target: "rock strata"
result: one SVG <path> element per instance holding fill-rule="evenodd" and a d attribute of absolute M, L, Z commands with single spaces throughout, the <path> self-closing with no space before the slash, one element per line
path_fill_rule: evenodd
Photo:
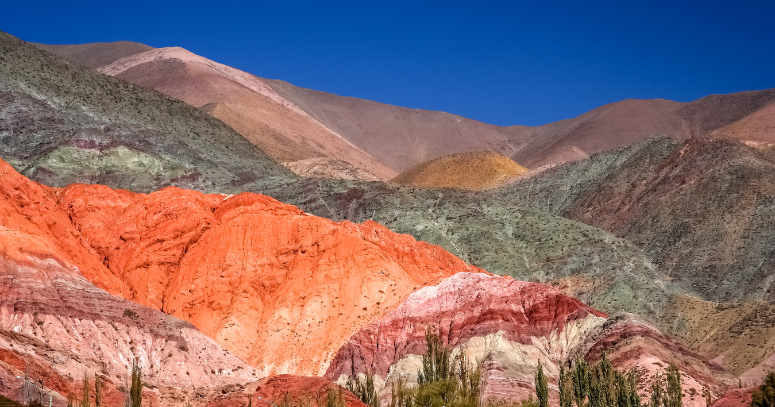
<path fill-rule="evenodd" d="M 212 195 L 171 187 L 146 195 L 95 185 L 73 185 L 60 189 L 49 188 L 27 180 L 4 163 L 0 163 L 5 212 L 3 226 L 9 229 L 11 242 L 21 241 L 24 233 L 33 234 L 35 244 L 44 246 L 78 271 L 73 271 L 106 291 L 186 320 L 240 358 L 259 368 L 261 376 L 280 373 L 323 374 L 337 349 L 362 326 L 392 310 L 413 291 L 459 272 L 481 272 L 439 247 L 420 242 L 407 235 L 399 235 L 374 222 L 335 222 L 306 214 L 295 207 L 258 194 Z"/>
<path fill-rule="evenodd" d="M 341 383 L 349 377 L 361 376 L 367 372 L 375 373 L 383 403 L 388 401 L 392 384 L 400 377 L 410 384 L 416 383 L 422 355 L 425 351 L 425 331 L 429 328 L 436 330 L 444 343 L 456 353 L 465 352 L 469 360 L 480 361 L 483 371 L 484 397 L 491 399 L 507 398 L 524 399 L 533 393 L 533 375 L 539 361 L 550 376 L 552 393 L 557 391 L 556 382 L 560 367 L 579 355 L 591 362 L 597 361 L 605 350 L 618 368 L 627 369 L 635 368 L 643 374 L 643 392 L 654 372 L 664 370 L 669 362 L 675 362 L 683 372 L 686 392 L 684 405 L 701 406 L 703 390 L 707 389 L 719 397 L 733 379 L 719 367 L 665 336 L 647 323 L 631 316 L 611 318 L 546 285 L 516 281 L 508 277 L 499 277 L 480 274 L 461 273 L 442 281 L 439 285 L 423 288 L 414 293 L 394 311 L 358 332 L 340 349 L 325 376 Z"/>

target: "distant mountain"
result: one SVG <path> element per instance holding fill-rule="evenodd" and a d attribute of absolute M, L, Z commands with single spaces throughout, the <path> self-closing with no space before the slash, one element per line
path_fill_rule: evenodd
<path fill-rule="evenodd" d="M 404 171 L 417 164 L 442 156 L 457 153 L 488 150 L 511 158 L 531 170 L 546 165 L 582 159 L 595 153 L 629 145 L 652 135 L 666 135 L 676 139 L 707 136 L 714 130 L 738 120 L 775 102 L 775 89 L 709 96 L 690 103 L 682 103 L 661 99 L 644 100 L 630 99 L 605 105 L 574 118 L 535 127 L 519 126 L 499 127 L 446 113 L 399 107 L 297 87 L 285 81 L 266 81 L 276 92 L 375 157 L 380 157 L 386 165 L 399 171 Z"/>
<path fill-rule="evenodd" d="M 491 189 L 502 185 L 517 176 L 526 173 L 528 170 L 508 158 L 495 153 L 484 152 L 463 153 L 440 157 L 417 165 L 393 178 L 390 182 L 427 188 L 459 188 L 469 190 L 482 190 Z"/>
<path fill-rule="evenodd" d="M 229 68 L 232 73 L 250 77 L 268 87 L 292 109 L 300 109 L 319 126 L 344 139 L 335 141 L 330 134 L 327 143 L 320 144 L 315 131 L 295 131 L 273 123 L 282 116 L 245 103 L 245 98 L 239 98 L 241 110 L 235 112 L 215 102 L 207 108 L 280 161 L 290 161 L 276 149 L 289 153 L 294 160 L 307 158 L 315 151 L 320 155 L 346 162 L 386 180 L 419 164 L 443 156 L 464 152 L 489 151 L 509 157 L 527 168 L 534 169 L 545 165 L 579 160 L 598 152 L 626 146 L 653 135 L 665 135 L 678 139 L 722 134 L 713 132 L 775 103 L 775 89 L 708 96 L 692 102 L 682 103 L 661 99 L 642 100 L 630 99 L 605 105 L 577 117 L 535 127 L 521 126 L 495 126 L 448 113 L 400 107 L 298 87 L 284 81 L 262 79 Z M 224 90 L 218 91 L 218 87 L 231 80 L 221 74 L 206 76 L 152 63 L 121 75 L 133 82 L 158 90 L 201 107 L 208 98 L 223 98 Z M 89 58 L 93 53 L 74 53 L 64 46 L 45 46 L 49 50 L 83 65 L 94 66 Z M 97 47 L 93 44 L 83 44 L 84 48 L 96 51 L 102 48 L 107 60 L 126 51 L 127 45 L 108 42 Z M 190 63 L 193 54 L 183 58 L 159 56 L 163 60 Z M 764 127 L 772 125 L 768 115 L 758 119 Z M 123 73 L 123 69 L 110 69 L 111 74 Z M 330 143 L 339 147 L 326 149 Z M 199 61 L 213 62 L 197 56 Z"/>
<path fill-rule="evenodd" d="M 161 94 L 97 72 L 59 58 L 5 33 L 0 33 L 0 113 L 0 157 L 28 177 L 52 186 L 65 186 L 74 179 L 86 183 L 104 183 L 135 190 L 151 191 L 170 184 L 179 186 L 206 190 L 235 188 L 250 183 L 270 183 L 277 179 L 295 179 L 295 175 L 272 159 L 232 129 L 199 109 Z"/>
<path fill-rule="evenodd" d="M 765 146 L 775 144 L 775 104 L 771 104 L 764 107 L 741 119 L 725 126 L 716 129 L 710 133 L 711 137 L 725 137 L 748 141 L 755 145 Z"/>
<path fill-rule="evenodd" d="M 323 125 L 303 111 L 277 94 L 262 79 L 193 54 L 181 48 L 160 48 L 123 58 L 98 69 L 102 72 L 148 88 L 154 89 L 202 109 L 229 125 L 276 160 L 288 163 L 316 158 L 326 158 L 344 161 L 368 173 L 384 179 L 390 179 L 396 174 L 338 134 Z"/>
<path fill-rule="evenodd" d="M 119 59 L 142 52 L 151 50 L 154 48 L 147 45 L 139 43 L 127 41 L 119 41 L 115 42 L 62 45 L 55 45 L 32 43 L 37 47 L 60 56 L 84 66 L 95 69 L 112 63 Z"/>
<path fill-rule="evenodd" d="M 415 165 L 443 156 L 457 153 L 479 151 L 491 151 L 510 157 L 524 147 L 530 140 L 528 128 L 517 126 L 510 128 L 495 126 L 448 113 L 395 106 L 298 87 L 283 81 L 267 80 L 268 84 L 279 94 L 374 157 L 378 157 L 387 166 L 399 172 L 405 171 Z"/>

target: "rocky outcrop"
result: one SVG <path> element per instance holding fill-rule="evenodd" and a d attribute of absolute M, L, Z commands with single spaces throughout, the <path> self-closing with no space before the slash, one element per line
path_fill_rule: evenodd
<path fill-rule="evenodd" d="M 105 197 L 105 187 L 72 186 L 59 193 L 60 204 L 103 258 L 110 270 L 128 286 L 131 299 L 187 320 L 266 374 L 273 373 L 319 374 L 323 372 L 333 353 L 359 327 L 383 315 L 417 288 L 458 272 L 476 270 L 441 249 L 394 233 L 371 221 L 360 225 L 345 222 L 338 223 L 305 214 L 296 208 L 257 194 L 229 196 L 205 195 L 170 188 L 147 195 L 137 195 L 120 211 L 114 210 L 122 192 L 112 191 L 113 197 Z"/>
<path fill-rule="evenodd" d="M 33 380 L 44 380 L 45 390 L 54 389 L 54 402 L 63 406 L 68 392 L 80 394 L 85 373 L 93 385 L 94 375 L 99 375 L 105 384 L 105 400 L 113 404 L 123 404 L 132 360 L 137 357 L 143 367 L 144 381 L 148 384 L 143 397 L 163 405 L 184 405 L 187 400 L 193 405 L 202 405 L 223 391 L 240 393 L 247 384 L 260 378 L 258 372 L 224 349 L 189 323 L 157 311 L 111 295 L 93 285 L 78 274 L 78 270 L 44 247 L 32 245 L 14 238 L 0 242 L 0 280 L 0 391 L 18 400 L 22 395 L 23 380 L 16 379 L 27 371 Z M 6 254 L 13 251 L 24 253 L 22 258 L 15 258 Z"/>
<path fill-rule="evenodd" d="M 465 344 L 476 338 L 496 337 L 504 343 L 512 343 L 518 348 L 553 335 L 557 346 L 552 352 L 556 358 L 565 358 L 572 347 L 573 338 L 568 335 L 577 335 L 577 328 L 584 329 L 603 322 L 605 315 L 545 285 L 516 281 L 509 277 L 499 277 L 480 274 L 460 273 L 443 281 L 437 286 L 426 287 L 415 292 L 395 310 L 380 320 L 363 328 L 342 347 L 326 373 L 326 377 L 336 379 L 343 375 L 351 376 L 369 371 L 383 378 L 387 376 L 391 367 L 409 355 L 420 355 L 424 353 L 426 328 L 432 327 L 443 339 L 447 347 L 454 348 Z M 537 354 L 520 354 L 514 356 L 525 362 Z M 481 359 L 482 354 L 477 354 L 474 359 Z"/>
<path fill-rule="evenodd" d="M 326 373 L 326 377 L 341 382 L 347 378 L 368 372 L 375 374 L 384 400 L 389 397 L 391 384 L 400 376 L 410 384 L 415 382 L 425 348 L 425 333 L 428 328 L 436 330 L 444 343 L 456 353 L 465 352 L 469 359 L 480 362 L 483 369 L 484 397 L 492 399 L 507 398 L 527 398 L 533 391 L 533 377 L 537 364 L 541 363 L 555 384 L 561 366 L 579 355 L 594 363 L 604 351 L 608 353 L 616 366 L 623 369 L 636 369 L 640 371 L 644 390 L 654 372 L 663 370 L 672 361 L 683 371 L 685 387 L 685 405 L 704 406 L 702 396 L 705 388 L 717 395 L 721 395 L 733 378 L 719 367 L 667 337 L 648 324 L 631 316 L 618 317 L 607 320 L 605 315 L 546 285 L 516 281 L 510 278 L 466 273 L 460 273 L 445 280 L 437 286 L 427 287 L 412 294 L 402 305 L 379 321 L 365 327 L 342 347 Z"/>

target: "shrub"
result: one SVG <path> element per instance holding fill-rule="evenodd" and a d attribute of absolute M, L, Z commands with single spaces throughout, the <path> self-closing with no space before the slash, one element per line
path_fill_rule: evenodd
<path fill-rule="evenodd" d="M 758 389 L 753 392 L 751 407 L 775 407 L 775 373 L 769 373 L 765 378 L 764 382 Z"/>

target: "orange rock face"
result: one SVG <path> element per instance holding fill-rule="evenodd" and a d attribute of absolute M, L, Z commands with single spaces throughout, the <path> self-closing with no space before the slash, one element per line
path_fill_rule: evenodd
<path fill-rule="evenodd" d="M 189 321 L 228 350 L 266 374 L 289 373 L 307 375 L 321 375 L 341 345 L 364 325 L 376 320 L 399 305 L 411 292 L 459 272 L 480 272 L 439 247 L 416 241 L 412 236 L 395 234 L 377 223 L 335 222 L 306 214 L 295 207 L 258 194 L 245 193 L 234 196 L 210 195 L 170 187 L 150 194 L 138 194 L 97 185 L 73 185 L 57 190 L 30 182 L 3 163 L 3 203 L 17 209 L 4 211 L 1 238 L 17 243 L 4 245 L 6 251 L 35 250 L 36 245 L 46 245 L 101 289 Z"/>
<path fill-rule="evenodd" d="M 88 278 L 112 294 L 120 295 L 127 289 L 122 281 L 111 274 L 78 230 L 71 222 L 66 213 L 60 210 L 55 201 L 57 190 L 34 182 L 20 175 L 8 164 L 0 160 L 0 254 L 7 259 L 21 263 L 28 262 L 28 254 L 52 257 L 69 265 L 77 265 Z"/>

